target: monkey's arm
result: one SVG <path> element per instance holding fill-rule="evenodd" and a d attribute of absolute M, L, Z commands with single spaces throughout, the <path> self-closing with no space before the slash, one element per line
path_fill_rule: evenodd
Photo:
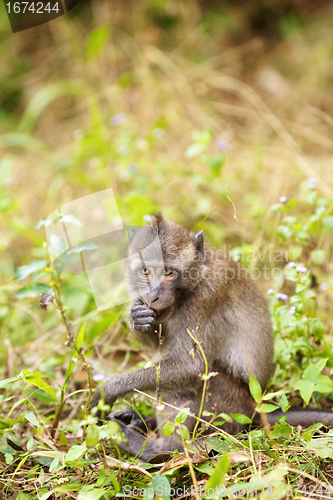
<path fill-rule="evenodd" d="M 116 400 L 137 389 L 144 392 L 157 390 L 157 369 L 153 366 L 146 368 L 141 368 L 134 371 L 112 376 L 103 384 L 104 399 L 105 403 L 112 406 Z M 204 368 L 203 363 L 198 356 L 195 360 L 190 357 L 187 364 L 182 358 L 180 363 L 172 356 L 161 361 L 159 384 L 161 390 L 175 390 L 187 387 L 195 388 L 200 382 L 199 374 L 204 372 Z M 100 388 L 97 388 L 91 400 L 91 407 L 96 406 L 101 397 Z"/>

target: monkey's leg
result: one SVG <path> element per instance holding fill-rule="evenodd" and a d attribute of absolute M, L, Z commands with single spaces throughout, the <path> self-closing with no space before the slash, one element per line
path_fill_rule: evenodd
<path fill-rule="evenodd" d="M 242 414 L 251 418 L 254 412 L 254 402 L 249 392 L 248 386 L 244 381 L 235 378 L 221 366 L 215 365 L 213 371 L 219 372 L 217 376 L 211 378 L 209 386 L 207 390 L 204 405 L 204 410 L 211 412 L 217 415 L 221 413 L 232 414 Z M 220 426 L 226 431 L 231 434 L 235 434 L 246 428 L 246 425 L 240 424 L 232 420 Z M 211 432 L 212 430 L 208 428 L 204 434 Z"/>
<path fill-rule="evenodd" d="M 152 434 L 148 437 L 140 431 L 140 422 L 144 431 L 147 430 L 142 421 L 137 413 L 131 410 L 127 410 L 123 412 L 115 412 L 108 416 L 108 419 L 115 421 L 120 425 L 121 431 L 126 437 L 127 443 L 121 443 L 120 448 L 130 454 L 139 456 L 142 460 L 147 461 L 158 455 L 162 454 L 168 456 L 175 450 L 182 452 L 183 448 L 180 438 L 173 434 L 169 436 L 162 436 L 163 426 L 168 422 L 173 422 L 178 412 L 185 408 L 189 408 L 191 412 L 197 413 L 200 407 L 201 397 L 201 391 L 183 390 L 176 396 L 172 393 L 165 392 L 161 395 L 163 403 L 165 403 L 164 410 L 157 411 L 156 419 L 147 419 L 149 424 L 151 420 L 155 425 L 150 428 L 159 430 L 157 434 Z M 195 418 L 189 415 L 184 424 L 188 429 L 190 434 L 194 430 Z"/>
<path fill-rule="evenodd" d="M 111 418 L 112 413 L 109 418 L 109 419 L 117 422 L 120 427 L 120 432 L 124 434 L 127 442 L 122 442 L 119 446 L 119 448 L 134 456 L 137 456 L 144 461 L 148 461 L 157 455 L 161 454 L 161 453 L 170 455 L 176 449 L 183 451 L 176 437 L 172 435 L 168 437 L 163 436 L 156 438 L 151 437 L 149 438 L 138 430 L 131 424 L 127 425 L 120 420 L 115 418 Z"/>

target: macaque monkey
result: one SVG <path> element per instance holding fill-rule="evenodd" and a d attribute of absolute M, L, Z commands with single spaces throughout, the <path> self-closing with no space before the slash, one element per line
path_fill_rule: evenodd
<path fill-rule="evenodd" d="M 113 376 L 103 384 L 104 402 L 112 407 L 116 400 L 130 394 L 136 389 L 145 393 L 158 394 L 164 404 L 164 410 L 156 408 L 156 419 L 151 419 L 148 423 L 153 430 L 157 427 L 158 437 L 148 439 L 140 430 L 146 426 L 135 412 L 129 410 L 112 414 L 107 418 L 117 421 L 128 442 L 120 446 L 126 451 L 146 461 L 161 453 L 183 449 L 175 433 L 165 438 L 161 431 L 167 419 L 173 421 L 179 409 L 188 408 L 195 415 L 199 415 L 204 383 L 201 375 L 205 373 L 205 360 L 193 337 L 200 343 L 208 364 L 208 372 L 213 373 L 208 382 L 202 409 L 217 415 L 239 413 L 252 418 L 255 406 L 249 390 L 249 376 L 254 375 L 264 391 L 272 372 L 273 338 L 270 318 L 265 301 L 254 282 L 244 270 L 224 253 L 204 242 L 202 230 L 195 234 L 157 214 L 147 226 L 129 235 L 130 243 L 126 274 L 133 301 L 129 314 L 129 322 L 132 333 L 143 343 L 154 350 L 153 366 Z M 230 433 L 237 433 L 246 427 L 232 420 L 223 424 L 223 429 Z M 194 430 L 196 419 L 190 415 L 185 422 L 190 434 Z M 95 407 L 102 395 L 97 387 L 90 404 Z M 160 364 L 159 379 L 157 384 L 157 368 Z"/>

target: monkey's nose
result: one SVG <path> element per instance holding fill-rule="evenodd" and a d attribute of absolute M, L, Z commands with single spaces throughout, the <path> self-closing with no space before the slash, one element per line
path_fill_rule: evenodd
<path fill-rule="evenodd" d="M 150 290 L 147 295 L 146 297 L 147 299 L 148 305 L 151 305 L 159 299 L 159 291 L 157 287 L 155 288 Z"/>

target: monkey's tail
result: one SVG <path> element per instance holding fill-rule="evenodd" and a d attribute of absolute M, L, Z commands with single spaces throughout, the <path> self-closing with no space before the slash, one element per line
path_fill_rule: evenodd
<path fill-rule="evenodd" d="M 303 427 L 308 427 L 316 423 L 321 423 L 328 427 L 333 427 L 333 412 L 320 410 L 294 409 L 290 408 L 286 413 L 287 419 L 287 423 L 293 427 L 297 427 L 299 425 Z M 281 410 L 277 410 L 273 412 L 266 415 L 269 424 L 273 424 L 278 423 L 277 417 L 281 417 L 286 414 Z M 257 415 L 255 420 L 257 423 L 257 417 L 261 418 Z"/>

